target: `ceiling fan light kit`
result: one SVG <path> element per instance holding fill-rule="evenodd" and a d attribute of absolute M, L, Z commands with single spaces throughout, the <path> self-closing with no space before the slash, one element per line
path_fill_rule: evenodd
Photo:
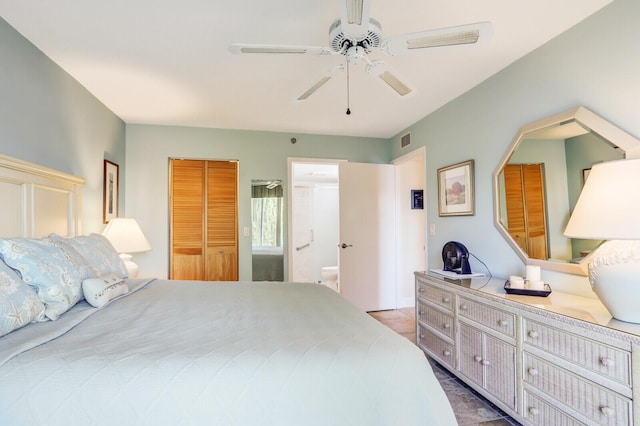
<path fill-rule="evenodd" d="M 369 16 L 371 0 L 339 0 L 340 15 L 329 28 L 329 47 L 252 44 L 232 44 L 229 49 L 234 54 L 314 55 L 327 56 L 341 55 L 345 57 L 343 66 L 337 66 L 332 68 L 296 99 L 300 101 L 306 100 L 329 81 L 333 72 L 346 68 L 361 61 L 367 62 L 366 72 L 375 74 L 399 95 L 404 96 L 411 93 L 412 89 L 393 73 L 382 61 L 369 59 L 368 54 L 381 52 L 389 56 L 407 53 L 429 48 L 468 45 L 475 44 L 487 38 L 491 31 L 491 23 L 483 22 L 382 38 L 382 24 Z M 347 82 L 347 98 L 348 96 L 348 80 Z M 347 81 L 349 76 L 347 71 Z"/>

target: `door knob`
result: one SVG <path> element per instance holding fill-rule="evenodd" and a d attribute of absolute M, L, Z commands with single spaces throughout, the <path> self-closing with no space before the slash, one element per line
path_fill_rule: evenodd
<path fill-rule="evenodd" d="M 344 249 L 348 247 L 352 247 L 352 245 L 350 244 L 343 243 L 339 246 Z"/>

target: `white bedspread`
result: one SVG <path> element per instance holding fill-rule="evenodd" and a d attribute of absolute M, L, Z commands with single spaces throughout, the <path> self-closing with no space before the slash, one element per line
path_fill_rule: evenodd
<path fill-rule="evenodd" d="M 82 313 L 77 325 L 57 338 L 13 357 L 0 366 L 0 425 L 363 425 L 456 425 L 451 408 L 422 352 L 410 342 L 355 308 L 330 289 L 313 284 L 269 283 L 221 283 L 156 280 L 137 291 L 88 316 Z M 56 322 L 34 325 L 41 329 L 57 327 Z M 4 340 L 0 337 L 0 356 L 8 351 Z M 81 303 L 73 310 L 88 310 Z"/>

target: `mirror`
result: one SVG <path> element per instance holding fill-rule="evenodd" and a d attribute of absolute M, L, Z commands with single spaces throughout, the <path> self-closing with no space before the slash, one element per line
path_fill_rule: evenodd
<path fill-rule="evenodd" d="M 572 239 L 563 236 L 568 220 L 592 165 L 600 162 L 633 157 L 640 154 L 640 141 L 583 107 L 579 107 L 521 127 L 494 174 L 494 220 L 496 227 L 526 264 L 536 264 L 546 269 L 582 275 L 587 275 L 587 260 L 590 253 L 601 241 Z"/>
<path fill-rule="evenodd" d="M 283 221 L 283 193 L 282 180 L 252 180 L 251 197 L 252 275 L 252 281 L 284 281 Z"/>

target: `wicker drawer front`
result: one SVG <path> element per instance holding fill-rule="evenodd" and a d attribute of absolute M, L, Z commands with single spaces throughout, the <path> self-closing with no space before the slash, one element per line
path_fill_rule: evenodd
<path fill-rule="evenodd" d="M 429 351 L 430 355 L 437 359 L 441 362 L 448 365 L 453 368 L 454 366 L 455 349 L 454 345 L 446 341 L 435 334 L 422 325 L 419 326 L 418 340 L 421 345 Z"/>
<path fill-rule="evenodd" d="M 523 375 L 524 381 L 579 412 L 601 425 L 618 426 L 630 424 L 631 400 L 597 385 L 587 380 L 543 360 L 537 358 L 525 352 L 524 354 Z"/>
<path fill-rule="evenodd" d="M 592 371 L 626 385 L 631 385 L 631 353 L 623 350 L 619 349 L 545 325 L 524 318 L 524 342 L 544 350 L 555 355 L 573 362 Z"/>
<path fill-rule="evenodd" d="M 558 409 L 525 390 L 524 393 L 524 404 L 523 417 L 532 423 L 536 425 L 546 426 L 550 425 L 561 426 L 582 426 L 584 424 Z"/>
<path fill-rule="evenodd" d="M 448 291 L 440 289 L 422 282 L 418 282 L 418 296 L 423 298 L 437 305 L 447 309 L 452 312 L 453 308 L 454 294 Z"/>
<path fill-rule="evenodd" d="M 454 331 L 454 323 L 453 316 L 429 307 L 423 303 L 419 302 L 418 314 L 420 320 L 428 324 L 436 330 L 453 339 Z"/>
<path fill-rule="evenodd" d="M 459 301 L 458 308 L 459 315 L 470 319 L 510 337 L 515 337 L 515 315 L 495 308 L 491 306 L 480 303 L 461 297 Z"/>

